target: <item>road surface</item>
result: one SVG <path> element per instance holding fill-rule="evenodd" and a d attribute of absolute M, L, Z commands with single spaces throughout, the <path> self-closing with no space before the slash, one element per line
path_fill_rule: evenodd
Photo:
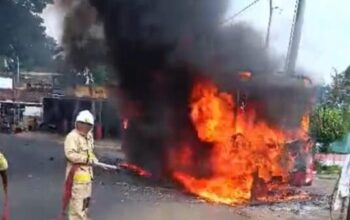
<path fill-rule="evenodd" d="M 94 185 L 91 215 L 93 220 L 140 220 L 214 220 L 280 219 L 292 220 L 303 219 L 328 219 L 328 212 L 322 207 L 309 205 L 303 206 L 296 204 L 289 205 L 245 207 L 236 208 L 214 204 L 210 204 L 187 195 L 178 189 L 159 186 L 122 172 L 118 174 L 104 171 L 97 171 Z M 35 135 L 26 138 L 16 135 L 0 134 L 0 150 L 5 153 L 9 161 L 10 197 L 10 220 L 55 220 L 60 210 L 60 204 L 64 178 L 65 167 L 62 143 L 57 141 L 53 138 L 39 138 L 35 139 Z M 107 160 L 112 160 L 118 154 L 102 149 L 97 149 L 97 153 L 103 157 L 108 156 Z"/>

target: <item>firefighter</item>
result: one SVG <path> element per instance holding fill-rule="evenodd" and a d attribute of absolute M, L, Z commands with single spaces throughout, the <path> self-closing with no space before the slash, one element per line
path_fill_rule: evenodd
<path fill-rule="evenodd" d="M 4 197 L 3 201 L 4 201 L 2 214 L 1 219 L 6 220 L 8 220 L 9 216 L 8 201 L 8 181 L 7 176 L 8 164 L 7 160 L 3 154 L 1 152 L 0 155 L 0 173 L 2 181 L 3 187 Z"/>
<path fill-rule="evenodd" d="M 76 119 L 75 125 L 75 129 L 70 132 L 67 136 L 64 145 L 65 154 L 67 161 L 66 175 L 65 194 L 69 194 L 69 197 L 65 199 L 68 200 L 68 220 L 89 220 L 88 211 L 91 195 L 92 188 L 93 170 L 92 166 L 99 162 L 93 151 L 94 143 L 92 131 L 94 124 L 94 117 L 87 109 L 79 113 Z"/>
<path fill-rule="evenodd" d="M 8 164 L 7 160 L 3 154 L 1 152 L 0 154 L 0 172 L 6 172 L 8 168 Z"/>
<path fill-rule="evenodd" d="M 0 173 L 2 180 L 4 192 L 7 197 L 7 187 L 8 183 L 7 176 L 8 164 L 7 160 L 4 155 L 0 152 Z"/>

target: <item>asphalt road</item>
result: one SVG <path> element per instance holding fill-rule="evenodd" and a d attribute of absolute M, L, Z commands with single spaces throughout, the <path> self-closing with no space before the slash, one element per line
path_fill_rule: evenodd
<path fill-rule="evenodd" d="M 151 183 L 126 173 L 113 173 L 97 170 L 94 184 L 91 217 L 95 220 L 174 220 L 234 220 L 257 219 L 324 219 L 314 214 L 319 211 L 318 207 L 308 208 L 311 215 L 299 213 L 286 214 L 290 205 L 272 210 L 270 206 L 262 207 L 235 208 L 213 204 L 209 204 L 187 195 L 180 190 L 168 187 L 161 187 L 157 184 Z M 62 144 L 50 138 L 44 139 L 25 138 L 12 135 L 0 134 L 0 150 L 5 153 L 9 161 L 10 213 L 10 220 L 55 220 L 59 213 L 64 178 L 65 166 Z M 107 160 L 114 160 L 114 154 L 100 149 L 97 153 Z"/>

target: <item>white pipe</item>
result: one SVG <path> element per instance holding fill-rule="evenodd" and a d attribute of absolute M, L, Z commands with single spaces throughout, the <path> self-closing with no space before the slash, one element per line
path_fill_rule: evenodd
<path fill-rule="evenodd" d="M 301 38 L 302 33 L 302 29 L 304 21 L 305 6 L 306 2 L 305 0 L 298 0 L 297 10 L 291 35 L 291 40 L 288 52 L 286 63 L 286 70 L 287 74 L 292 75 L 296 74 L 295 73 L 295 69 L 298 56 L 299 49 Z"/>

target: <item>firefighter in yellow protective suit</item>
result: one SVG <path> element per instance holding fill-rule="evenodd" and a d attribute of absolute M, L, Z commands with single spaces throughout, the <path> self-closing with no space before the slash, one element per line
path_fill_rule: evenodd
<path fill-rule="evenodd" d="M 8 167 L 8 163 L 5 157 L 1 152 L 0 154 L 0 172 L 4 172 L 7 171 Z"/>
<path fill-rule="evenodd" d="M 79 113 L 76 119 L 75 129 L 70 132 L 67 136 L 64 144 L 65 154 L 67 160 L 66 177 L 66 182 L 70 174 L 72 180 L 71 195 L 68 207 L 68 220 L 86 220 L 90 219 L 88 215 L 88 210 L 91 196 L 92 188 L 93 170 L 92 166 L 98 161 L 93 151 L 94 145 L 94 141 L 92 133 L 92 129 L 94 124 L 94 116 L 88 111 L 86 110 Z"/>
<path fill-rule="evenodd" d="M 10 219 L 9 218 L 8 198 L 8 181 L 7 176 L 8 164 L 7 160 L 3 154 L 1 152 L 0 155 L 0 173 L 2 181 L 3 186 L 4 196 L 3 201 L 4 201 L 2 214 L 1 219 L 6 220 Z"/>
<path fill-rule="evenodd" d="M 0 152 L 0 174 L 2 179 L 3 187 L 5 191 L 5 194 L 7 194 L 7 187 L 8 183 L 7 176 L 8 164 L 7 160 L 4 155 Z"/>
<path fill-rule="evenodd" d="M 2 180 L 3 186 L 5 193 L 6 195 L 7 193 L 7 187 L 8 183 L 7 176 L 8 164 L 7 160 L 4 155 L 0 152 L 0 173 Z"/>

